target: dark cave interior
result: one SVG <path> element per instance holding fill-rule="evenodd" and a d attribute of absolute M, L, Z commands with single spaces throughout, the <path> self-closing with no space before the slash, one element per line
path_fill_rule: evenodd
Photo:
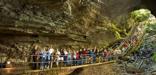
<path fill-rule="evenodd" d="M 141 8 L 146 8 L 150 10 L 151 10 L 152 14 L 156 16 L 156 0 L 142 0 L 141 3 Z"/>

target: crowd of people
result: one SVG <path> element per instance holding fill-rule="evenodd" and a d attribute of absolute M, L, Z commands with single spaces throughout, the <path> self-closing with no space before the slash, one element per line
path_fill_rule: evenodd
<path fill-rule="evenodd" d="M 130 37 L 119 42 L 117 43 L 119 43 L 114 49 L 114 47 L 98 49 L 100 48 L 83 48 L 75 50 L 76 49 L 66 48 L 67 49 L 63 48 L 55 49 L 53 47 L 47 46 L 46 47 L 36 46 L 33 48 L 31 56 L 32 58 L 32 68 L 34 69 L 38 69 L 53 68 L 55 66 L 59 67 L 60 66 L 72 66 L 77 65 L 90 64 L 95 63 L 108 61 L 113 60 L 118 60 L 120 56 L 121 56 L 129 51 L 129 49 L 130 49 L 137 46 L 139 41 L 139 37 L 138 35 L 142 34 L 138 32 L 141 32 L 141 28 L 138 28 L 136 32 L 133 32 L 134 35 L 131 35 Z"/>
<path fill-rule="evenodd" d="M 59 67 L 60 66 L 73 66 L 77 65 L 90 64 L 95 63 L 108 61 L 116 59 L 124 53 L 122 52 L 125 52 L 131 47 L 137 44 L 137 40 L 136 39 L 132 39 L 130 40 L 126 40 L 121 42 L 120 45 L 122 47 L 111 48 L 107 48 L 103 49 L 105 48 L 100 49 L 96 48 L 90 49 L 92 48 L 83 48 L 78 50 L 70 49 L 71 48 L 67 49 L 55 49 L 52 47 L 47 46 L 42 48 L 38 47 L 40 46 L 35 46 L 34 48 L 31 57 L 32 55 L 32 62 L 33 60 L 32 65 L 33 69 L 42 69 L 51 68 L 55 66 Z"/>
<path fill-rule="evenodd" d="M 75 65 L 79 65 L 99 62 L 101 61 L 105 61 L 112 60 L 112 51 L 110 50 L 104 49 L 104 50 L 92 49 L 83 48 L 78 50 L 66 49 L 56 49 L 56 50 L 53 48 L 46 47 L 40 50 L 38 49 L 40 48 L 34 48 L 32 56 L 33 60 L 33 67 L 34 69 L 38 68 L 42 69 L 47 68 L 52 68 L 54 64 L 55 65 L 57 66 L 57 67 L 61 65 L 61 67 L 63 63 L 64 66 Z M 101 57 L 105 57 L 107 59 L 103 60 L 99 60 L 101 59 L 105 59 Z"/>

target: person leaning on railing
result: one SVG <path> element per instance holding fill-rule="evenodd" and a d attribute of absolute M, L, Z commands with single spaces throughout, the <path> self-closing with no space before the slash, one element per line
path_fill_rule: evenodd
<path fill-rule="evenodd" d="M 66 49 L 63 49 L 64 54 L 63 58 L 64 56 L 64 65 L 67 66 L 67 59 L 68 53 Z"/>
<path fill-rule="evenodd" d="M 51 52 L 49 48 L 47 48 L 46 51 L 46 68 L 50 68 L 51 60 L 52 50 Z"/>
<path fill-rule="evenodd" d="M 57 49 L 56 54 L 56 64 L 57 68 L 59 65 L 61 53 L 60 53 L 59 49 Z"/>
<path fill-rule="evenodd" d="M 93 60 L 92 59 L 92 63 L 96 63 L 96 56 L 95 51 L 96 50 L 92 49 L 92 52 L 91 52 Z"/>
<path fill-rule="evenodd" d="M 32 55 L 32 68 L 34 69 L 38 69 L 39 67 L 39 60 L 40 56 L 38 55 L 40 55 L 40 51 L 38 46 L 37 45 L 33 48 L 32 52 L 31 57 Z"/>
<path fill-rule="evenodd" d="M 64 55 L 64 49 L 60 49 L 60 55 L 61 53 L 60 58 L 60 65 L 63 66 L 64 61 L 64 57 L 65 53 Z"/>
<path fill-rule="evenodd" d="M 70 48 L 68 51 L 67 60 L 67 65 L 71 65 L 72 63 L 72 56 Z"/>
<path fill-rule="evenodd" d="M 50 55 L 49 68 L 52 68 L 53 64 L 53 59 L 54 61 L 53 55 L 54 57 L 54 50 L 52 46 L 51 46 L 48 51 Z"/>
<path fill-rule="evenodd" d="M 120 52 L 122 51 L 118 48 L 114 50 L 114 54 L 112 55 L 114 55 L 116 60 L 118 60 L 118 59 L 122 52 Z"/>
<path fill-rule="evenodd" d="M 45 49 L 47 48 L 43 48 L 41 51 L 40 56 L 40 69 L 45 69 L 46 67 L 46 58 L 47 54 Z"/>
<path fill-rule="evenodd" d="M 83 63 L 83 58 L 82 49 L 80 49 L 79 52 L 80 57 L 80 61 L 79 65 L 82 65 Z"/>
<path fill-rule="evenodd" d="M 82 52 L 82 57 L 83 59 L 82 60 L 83 64 L 86 64 L 87 56 L 87 49 L 84 48 Z"/>
<path fill-rule="evenodd" d="M 88 55 L 89 53 L 89 59 L 88 59 L 90 64 L 94 63 L 93 62 L 93 54 L 92 50 L 89 50 Z"/>
<path fill-rule="evenodd" d="M 76 57 L 76 52 L 77 51 L 73 50 L 73 65 L 77 65 L 76 60 L 77 62 Z"/>
<path fill-rule="evenodd" d="M 80 65 L 80 55 L 79 51 L 76 51 L 76 65 Z"/>
<path fill-rule="evenodd" d="M 103 62 L 108 61 L 106 59 L 107 53 L 107 49 L 104 49 L 102 53 L 103 55 Z"/>

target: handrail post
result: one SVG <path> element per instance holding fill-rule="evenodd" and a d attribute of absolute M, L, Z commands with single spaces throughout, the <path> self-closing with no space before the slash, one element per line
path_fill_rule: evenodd
<path fill-rule="evenodd" d="M 2 56 L 0 56 L 0 65 L 1 63 L 0 68 L 2 68 Z"/>
<path fill-rule="evenodd" d="M 1 68 L 3 68 L 3 65 L 2 60 L 3 56 L 0 56 L 0 65 L 1 63 L 0 68 L 0 75 L 2 72 Z"/>

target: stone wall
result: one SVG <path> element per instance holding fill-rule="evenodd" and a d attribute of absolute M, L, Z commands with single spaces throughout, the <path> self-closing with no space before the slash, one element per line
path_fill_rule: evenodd
<path fill-rule="evenodd" d="M 96 46 L 99 47 L 104 47 L 108 45 L 117 39 L 115 35 L 120 33 L 123 37 L 127 36 L 123 33 L 125 28 L 121 28 L 124 22 L 126 22 L 126 19 L 125 19 L 128 14 L 133 8 L 139 4 L 140 0 L 134 0 L 136 1 L 128 0 L 120 0 L 116 1 L 112 0 L 106 1 L 108 0 L 43 0 L 8 0 L 0 0 L 0 18 L 1 16 L 0 23 L 0 53 L 12 57 L 21 57 L 18 55 L 25 54 L 30 54 L 32 48 L 34 44 L 38 44 L 42 47 L 49 45 L 53 45 L 55 49 L 56 48 L 60 47 L 71 48 L 75 48 L 90 47 L 92 48 Z"/>

